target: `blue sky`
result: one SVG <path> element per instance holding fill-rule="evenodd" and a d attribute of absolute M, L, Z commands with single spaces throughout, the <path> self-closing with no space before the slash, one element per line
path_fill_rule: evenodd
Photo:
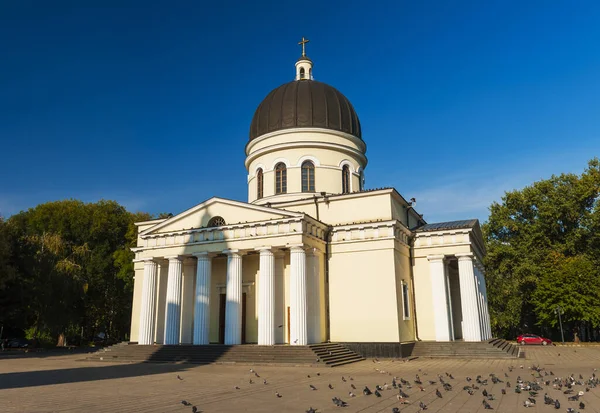
<path fill-rule="evenodd" d="M 294 78 L 294 63 L 301 51 L 297 43 L 303 35 L 310 39 L 306 53 L 315 61 L 314 78 L 335 86 L 352 101 L 361 119 L 369 163 L 366 169 L 366 188 L 393 186 L 407 198 L 417 197 L 417 208 L 429 222 L 476 217 L 485 222 L 490 204 L 505 192 L 562 172 L 582 173 L 588 160 L 600 154 L 600 1 L 381 1 L 377 2 L 347 1 L 310 2 L 270 1 L 237 2 L 165 1 L 32 1 L 0 2 L 0 215 L 7 216 L 50 200 L 73 198 L 85 200 L 115 199 L 131 210 L 178 213 L 212 196 L 246 200 L 245 145 L 254 109 L 270 90 Z"/>

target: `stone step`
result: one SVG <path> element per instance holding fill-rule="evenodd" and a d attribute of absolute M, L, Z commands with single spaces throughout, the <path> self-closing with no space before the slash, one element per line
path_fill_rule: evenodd
<path fill-rule="evenodd" d="M 500 359 L 505 358 L 514 358 L 518 356 L 518 351 L 514 351 L 513 345 L 501 339 L 495 338 L 482 342 L 416 342 L 412 350 L 411 356 L 425 357 L 438 358 L 436 357 L 446 358 L 450 357 L 461 358 L 496 358 Z"/>

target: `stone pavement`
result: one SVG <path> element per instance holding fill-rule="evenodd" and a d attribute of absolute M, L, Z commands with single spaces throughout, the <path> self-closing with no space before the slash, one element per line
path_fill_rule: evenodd
<path fill-rule="evenodd" d="M 311 406 L 319 412 L 391 412 L 394 406 L 405 412 L 418 412 L 420 400 L 428 406 L 427 412 L 483 412 L 483 388 L 497 397 L 489 402 L 496 412 L 566 412 L 568 407 L 580 411 L 578 402 L 567 402 L 568 396 L 550 386 L 541 391 L 535 407 L 526 409 L 523 405 L 528 393 L 515 394 L 514 387 L 518 374 L 526 381 L 532 378 L 531 365 L 538 365 L 561 377 L 574 374 L 588 378 L 600 364 L 600 347 L 526 347 L 527 359 L 481 360 L 435 359 L 419 359 L 406 362 L 398 360 L 365 361 L 336 368 L 217 365 L 200 366 L 180 364 L 117 364 L 79 361 L 83 355 L 27 355 L 23 357 L 0 357 L 0 412 L 192 412 L 191 407 L 182 405 L 181 400 L 187 400 L 203 412 L 304 412 Z M 365 384 L 374 392 L 376 385 L 391 384 L 393 375 L 413 382 L 417 373 L 425 384 L 422 392 L 415 386 L 403 389 L 409 396 L 410 405 L 398 404 L 396 390 L 383 390 L 380 397 L 362 395 Z M 471 397 L 463 389 L 466 376 L 487 378 L 492 373 L 512 384 L 505 395 L 500 394 L 506 383 L 488 384 Z M 585 412 L 600 412 L 600 387 L 591 389 L 580 399 L 586 404 Z M 543 404 L 544 391 L 561 402 L 560 410 Z M 439 382 L 438 373 L 454 386 L 453 391 L 444 391 Z M 332 404 L 331 397 L 338 397 L 349 404 L 343 409 Z M 441 399 L 435 395 L 436 388 L 443 394 Z M 436 380 L 437 384 L 429 385 L 427 380 Z M 317 387 L 316 391 L 310 390 L 309 383 Z M 249 371 L 253 367 L 260 379 Z M 447 378 L 446 373 L 453 374 L 454 380 Z M 357 397 L 349 397 L 348 392 L 353 391 Z"/>

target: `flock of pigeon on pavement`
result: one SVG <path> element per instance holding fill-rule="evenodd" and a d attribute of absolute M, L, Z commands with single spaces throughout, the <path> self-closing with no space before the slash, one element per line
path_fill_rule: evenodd
<path fill-rule="evenodd" d="M 585 410 L 584 395 L 592 389 L 600 385 L 600 380 L 596 375 L 596 368 L 589 378 L 573 374 L 566 377 L 557 377 L 553 372 L 535 365 L 529 368 L 532 378 L 517 376 L 512 384 L 510 375 L 505 372 L 503 379 L 492 373 L 485 378 L 479 375 L 474 378 L 466 376 L 462 390 L 473 396 L 479 395 L 483 396 L 482 405 L 485 410 L 494 410 L 493 403 L 498 398 L 486 388 L 490 382 L 494 385 L 500 384 L 500 391 L 503 396 L 512 391 L 519 394 L 525 393 L 527 398 L 522 405 L 527 408 L 536 406 L 543 391 L 543 403 L 557 410 L 561 409 L 560 401 L 551 397 L 547 392 L 564 394 L 569 402 L 574 402 L 580 410 Z M 390 384 L 376 385 L 372 388 L 364 386 L 361 391 L 363 396 L 381 398 L 385 392 L 393 391 L 397 392 L 397 402 L 401 405 L 411 405 L 410 396 L 425 391 L 424 385 L 436 386 L 435 397 L 426 404 L 422 399 L 418 402 L 419 411 L 424 411 L 438 399 L 443 399 L 445 394 L 453 391 L 460 386 L 460 380 L 454 378 L 452 374 L 446 372 L 445 375 L 438 374 L 433 380 L 429 378 L 423 380 L 418 373 L 412 381 L 403 378 L 393 377 Z M 360 391 L 354 383 L 354 379 L 350 376 L 346 377 L 342 376 L 341 381 L 349 386 L 349 390 L 347 400 L 357 397 L 355 393 Z M 331 400 L 336 407 L 344 408 L 350 406 L 348 402 L 335 395 Z M 192 413 L 201 413 L 200 409 L 183 399 L 180 404 L 191 408 Z M 309 406 L 305 413 L 318 413 L 318 409 Z M 567 407 L 566 413 L 580 413 L 575 408 Z M 391 413 L 397 413 L 401 412 L 401 407 L 391 407 Z M 250 369 L 250 373 L 257 379 L 261 377 L 254 369 Z M 315 385 L 309 384 L 310 391 L 318 391 Z M 275 396 L 280 399 L 284 396 L 275 390 Z M 334 390 L 334 386 L 330 383 L 327 387 L 329 391 Z M 376 369 L 379 373 L 392 375 L 385 371 Z M 269 384 L 266 379 L 261 379 L 264 385 Z M 511 366 L 508 369 L 511 374 L 515 368 Z M 429 375 L 419 369 L 420 373 L 424 376 Z M 251 378 L 249 384 L 257 383 Z M 234 390 L 239 390 L 240 386 L 234 386 Z M 178 375 L 178 380 L 184 380 Z M 373 363 L 379 362 L 374 358 Z M 520 369 L 525 369 L 521 364 Z M 320 372 L 315 374 L 320 377 Z"/>

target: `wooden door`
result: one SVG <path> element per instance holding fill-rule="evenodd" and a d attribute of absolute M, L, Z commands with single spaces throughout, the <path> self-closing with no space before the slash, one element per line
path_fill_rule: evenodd
<path fill-rule="evenodd" d="M 226 294 L 220 294 L 219 311 L 219 342 L 220 344 L 224 344 L 225 331 L 225 320 L 226 298 Z"/>
<path fill-rule="evenodd" d="M 287 343 L 290 344 L 291 344 L 290 339 L 290 308 L 288 305 L 287 310 Z"/>
<path fill-rule="evenodd" d="M 241 323 L 242 321 L 241 332 L 241 343 L 244 344 L 246 343 L 246 293 L 243 293 L 242 298 L 242 318 Z"/>

